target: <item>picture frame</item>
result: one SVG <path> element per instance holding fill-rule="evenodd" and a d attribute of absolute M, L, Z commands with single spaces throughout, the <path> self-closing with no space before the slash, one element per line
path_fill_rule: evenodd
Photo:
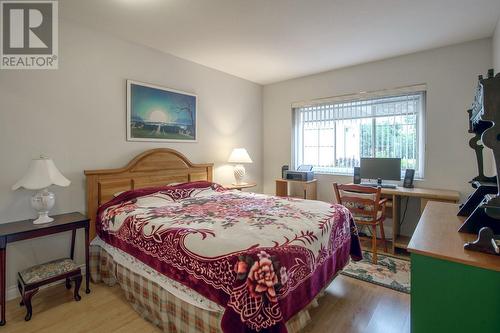
<path fill-rule="evenodd" d="M 196 94 L 191 93 L 133 80 L 127 80 L 127 141 L 152 142 L 197 142 L 198 131 L 197 120 L 198 99 Z"/>

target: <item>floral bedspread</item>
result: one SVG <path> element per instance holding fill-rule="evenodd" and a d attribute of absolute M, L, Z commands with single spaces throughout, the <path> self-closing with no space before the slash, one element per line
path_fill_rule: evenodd
<path fill-rule="evenodd" d="M 99 208 L 97 223 L 97 233 L 101 239 L 133 256 L 170 278 L 184 284 L 225 308 L 222 324 L 223 331 L 229 333 L 262 331 L 269 332 L 286 332 L 285 322 L 311 302 L 314 298 L 348 262 L 350 256 L 355 260 L 361 260 L 361 251 L 356 228 L 348 210 L 341 206 L 322 202 L 278 197 L 228 190 L 216 184 L 207 182 L 192 182 L 178 185 L 144 189 L 125 192 Z"/>

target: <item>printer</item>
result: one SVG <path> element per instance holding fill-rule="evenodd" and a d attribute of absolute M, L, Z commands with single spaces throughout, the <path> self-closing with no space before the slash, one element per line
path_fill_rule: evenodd
<path fill-rule="evenodd" d="M 312 165 L 300 165 L 296 171 L 292 170 L 287 170 L 283 172 L 283 175 L 284 179 L 302 181 L 310 181 L 314 179 L 314 172 L 312 171 L 313 167 Z"/>

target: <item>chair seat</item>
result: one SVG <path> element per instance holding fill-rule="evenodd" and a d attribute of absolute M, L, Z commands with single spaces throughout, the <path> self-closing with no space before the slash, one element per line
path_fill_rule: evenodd
<path fill-rule="evenodd" d="M 19 272 L 19 275 L 24 283 L 28 285 L 36 283 L 42 281 L 64 274 L 74 271 L 78 271 L 81 269 L 74 262 L 74 261 L 68 258 L 59 259 L 42 264 L 31 267 Z"/>
<path fill-rule="evenodd" d="M 353 217 L 355 221 L 366 222 L 373 222 L 373 217 L 371 216 L 355 213 L 352 213 Z M 376 220 L 378 221 L 382 216 L 382 211 L 378 211 Z"/>

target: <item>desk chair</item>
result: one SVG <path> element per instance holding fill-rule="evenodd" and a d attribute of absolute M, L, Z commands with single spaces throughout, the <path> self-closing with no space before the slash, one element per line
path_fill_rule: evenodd
<path fill-rule="evenodd" d="M 385 213 L 387 198 L 381 199 L 381 187 L 376 188 L 357 185 L 345 185 L 334 183 L 333 186 L 338 203 L 346 207 L 352 213 L 355 223 L 359 226 L 366 226 L 370 228 L 372 244 L 372 263 L 377 265 L 377 226 L 379 226 L 382 240 L 385 252 L 387 252 L 387 244 L 383 224 L 385 220 Z"/>

